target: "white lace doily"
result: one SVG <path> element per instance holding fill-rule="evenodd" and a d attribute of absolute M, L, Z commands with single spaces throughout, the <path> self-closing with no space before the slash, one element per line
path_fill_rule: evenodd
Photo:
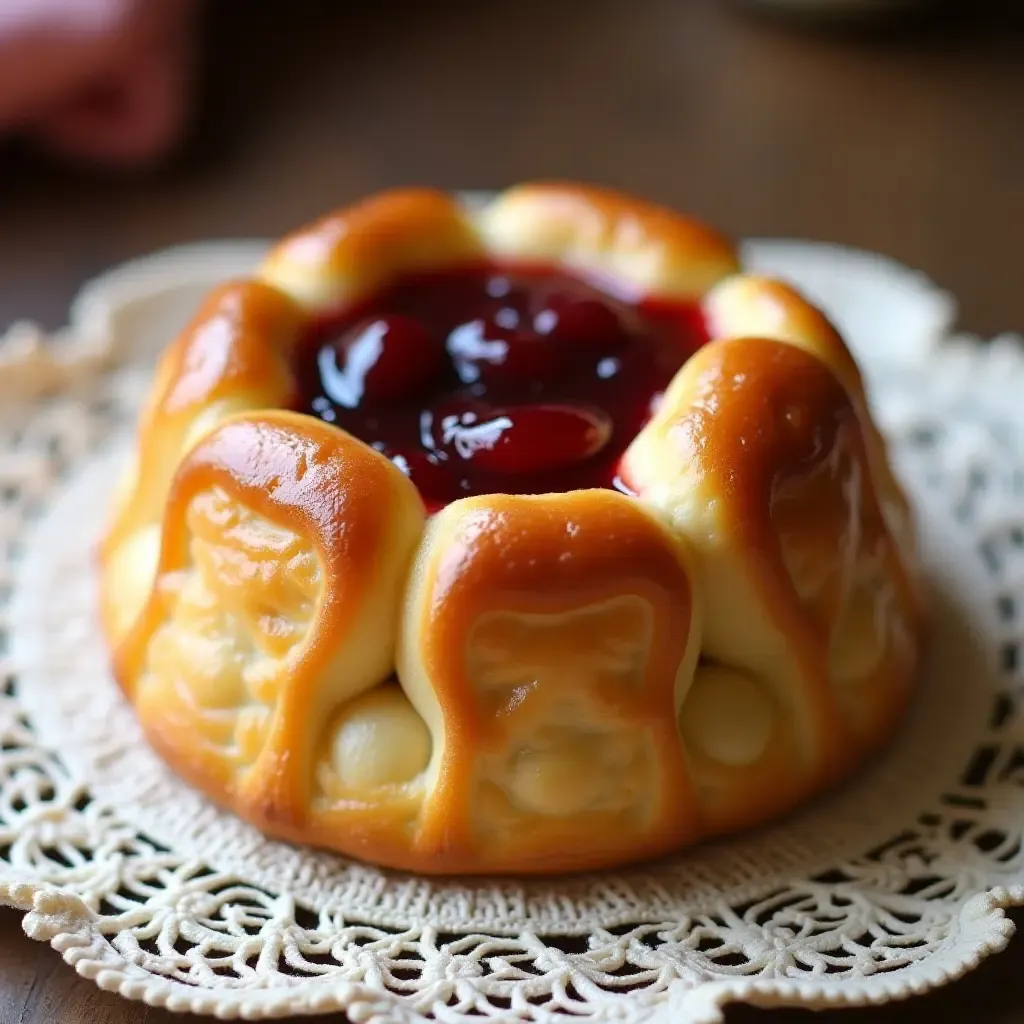
<path fill-rule="evenodd" d="M 778 242 L 749 242 L 747 264 L 794 279 L 841 323 L 866 370 L 874 406 L 919 510 L 936 623 L 929 667 L 908 723 L 890 749 L 853 782 L 770 828 L 634 869 L 552 880 L 428 881 L 269 841 L 181 784 L 151 752 L 109 676 L 94 616 L 93 549 L 118 454 L 123 452 L 158 349 L 184 321 L 211 282 L 251 268 L 263 248 L 255 242 L 198 246 L 154 256 L 113 272 L 86 288 L 72 310 L 71 326 L 52 339 L 23 324 L 0 339 L 0 900 L 23 910 L 27 934 L 52 943 L 81 974 L 126 996 L 175 1009 L 251 1018 L 344 1010 L 354 1022 L 465 1022 L 471 1017 L 556 1024 L 567 1019 L 674 1024 L 719 1020 L 724 1002 L 820 1006 L 884 1001 L 943 984 L 1005 945 L 1012 929 L 1001 908 L 1024 901 L 1024 652 L 1024 353 L 1007 337 L 987 346 L 949 336 L 954 302 L 919 276 L 880 258 L 830 247 Z"/>

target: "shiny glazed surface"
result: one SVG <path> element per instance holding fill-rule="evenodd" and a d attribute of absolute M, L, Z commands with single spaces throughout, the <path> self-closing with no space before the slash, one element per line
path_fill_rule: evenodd
<path fill-rule="evenodd" d="M 843 777 L 891 734 L 913 686 L 921 636 L 910 514 L 870 415 L 857 367 L 833 326 L 790 286 L 742 272 L 729 242 L 690 219 L 625 195 L 576 184 L 531 183 L 510 189 L 478 211 L 434 190 L 394 190 L 337 211 L 289 236 L 270 252 L 254 278 L 217 287 L 161 359 L 102 548 L 102 612 L 117 676 L 154 746 L 181 776 L 267 833 L 396 868 L 431 873 L 542 873 L 585 870 L 643 859 L 771 819 Z"/>

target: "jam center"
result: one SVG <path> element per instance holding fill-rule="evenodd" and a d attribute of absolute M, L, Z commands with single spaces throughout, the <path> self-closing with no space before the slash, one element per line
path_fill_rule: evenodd
<path fill-rule="evenodd" d="M 385 454 L 415 483 L 431 512 L 462 496 L 492 493 L 542 493 L 617 486 L 620 455 L 651 416 L 653 407 L 680 366 L 707 338 L 698 306 L 684 303 L 624 302 L 562 273 L 486 266 L 403 278 L 352 309 L 316 322 L 298 350 L 296 369 L 300 386 L 298 409 L 341 427 Z"/>

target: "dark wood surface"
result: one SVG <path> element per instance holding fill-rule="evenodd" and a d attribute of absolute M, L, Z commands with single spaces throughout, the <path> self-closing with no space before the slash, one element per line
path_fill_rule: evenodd
<path fill-rule="evenodd" d="M 0 324 L 26 315 L 57 326 L 79 284 L 112 263 L 168 244 L 217 236 L 275 235 L 341 202 L 391 184 L 425 183 L 448 187 L 497 187 L 528 177 L 565 177 L 607 182 L 689 210 L 738 235 L 783 235 L 830 240 L 880 250 L 925 271 L 961 298 L 963 326 L 985 333 L 1024 328 L 1024 19 L 1012 1 L 1002 13 L 969 2 L 934 26 L 868 35 L 822 35 L 740 15 L 732 5 L 710 0 L 534 0 L 369 4 L 349 12 L 346 5 L 291 0 L 288 5 L 226 4 L 211 12 L 196 122 L 181 155 L 157 172 L 125 179 L 88 175 L 49 165 L 14 144 L 0 147 Z M 168 1022 L 172 1015 L 122 1001 L 77 978 L 52 950 L 24 938 L 14 911 L 0 913 L 0 1024 Z M 1024 1021 L 1023 935 L 970 976 L 931 996 L 885 1008 L 824 1014 L 843 1021 Z M 797 1019 L 796 1012 L 736 1009 L 729 1021 Z"/>

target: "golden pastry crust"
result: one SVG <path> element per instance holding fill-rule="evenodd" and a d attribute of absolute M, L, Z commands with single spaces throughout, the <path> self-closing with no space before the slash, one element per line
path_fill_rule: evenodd
<path fill-rule="evenodd" d="M 173 474 L 190 445 L 224 417 L 244 410 L 288 406 L 296 386 L 287 355 L 303 327 L 303 318 L 298 308 L 285 295 L 257 281 L 229 282 L 213 290 L 159 361 L 152 388 L 140 417 L 135 455 L 123 472 L 100 553 L 105 570 L 100 603 L 104 627 L 110 637 L 117 640 L 137 613 L 149 585 L 159 544 L 158 534 Z"/>
<path fill-rule="evenodd" d="M 759 275 L 741 274 L 722 279 L 705 297 L 702 304 L 711 338 L 726 338 L 752 336 L 774 339 L 798 346 L 824 361 L 844 386 L 862 414 L 869 456 L 885 515 L 902 548 L 911 553 L 916 543 L 911 511 L 906 498 L 890 467 L 884 440 L 871 418 L 863 380 L 859 367 L 836 328 L 826 316 L 791 286 L 781 281 Z"/>
<path fill-rule="evenodd" d="M 470 215 L 452 196 L 431 189 L 399 189 L 385 192 L 327 216 L 286 237 L 266 256 L 258 277 L 292 297 L 310 312 L 320 312 L 358 301 L 397 275 L 480 261 L 487 254 Z"/>
<path fill-rule="evenodd" d="M 725 237 L 705 226 L 665 208 L 608 189 L 559 183 L 534 183 L 511 188 L 488 206 L 480 217 L 481 232 L 490 251 L 503 258 L 564 265 L 636 297 L 653 295 L 682 299 L 700 299 L 718 280 L 741 269 L 735 248 Z"/>
<path fill-rule="evenodd" d="M 457 501 L 435 516 L 420 547 L 409 588 L 398 656 L 398 673 L 412 702 L 438 739 L 418 843 L 425 856 L 453 856 L 493 871 L 561 871 L 663 852 L 696 835 L 698 822 L 674 722 L 699 653 L 700 623 L 684 547 L 632 499 L 612 491 L 592 490 L 544 496 L 495 495 Z"/>
<path fill-rule="evenodd" d="M 770 775 L 767 766 L 752 762 L 748 778 L 736 778 L 732 793 L 719 767 L 708 787 L 722 806 L 710 808 L 716 827 L 734 828 L 776 811 L 842 776 L 873 746 L 887 736 L 906 703 L 917 665 L 920 609 L 905 558 L 889 530 L 876 496 L 861 410 L 826 364 L 799 347 L 770 339 L 741 337 L 714 341 L 700 349 L 676 376 L 654 417 L 625 452 L 623 474 L 643 502 L 650 504 L 690 541 L 704 582 L 705 622 L 703 654 L 707 663 L 738 671 L 763 686 L 790 731 L 787 749 L 773 766 L 777 781 L 767 785 L 766 806 L 750 802 L 750 789 Z"/>
<path fill-rule="evenodd" d="M 910 513 L 871 418 L 858 367 L 828 319 L 787 285 L 741 273 L 734 248 L 714 232 L 673 212 L 609 191 L 577 185 L 533 184 L 510 189 L 478 213 L 431 189 L 396 190 L 354 205 L 291 235 L 272 250 L 254 279 L 217 288 L 162 359 L 139 428 L 138 443 L 101 548 L 101 610 L 115 671 L 151 742 L 182 777 L 271 835 L 326 847 L 387 866 L 429 873 L 538 873 L 598 868 L 656 855 L 769 819 L 842 777 L 892 732 L 911 690 L 924 626 L 914 574 Z M 395 277 L 489 260 L 566 268 L 629 297 L 699 300 L 712 339 L 682 367 L 620 465 L 631 494 L 599 489 L 537 496 L 496 494 L 454 501 L 429 518 L 414 485 L 387 458 L 333 425 L 287 410 L 297 388 L 290 357 L 317 318 L 356 305 Z"/>
<path fill-rule="evenodd" d="M 156 582 L 139 619 L 114 652 L 118 679 L 135 705 L 149 737 L 182 774 L 269 828 L 302 826 L 313 798 L 315 753 L 326 716 L 391 676 L 404 577 L 424 523 L 424 509 L 415 487 L 382 455 L 341 431 L 299 414 L 277 411 L 228 418 L 198 442 L 182 460 L 168 496 Z"/>

